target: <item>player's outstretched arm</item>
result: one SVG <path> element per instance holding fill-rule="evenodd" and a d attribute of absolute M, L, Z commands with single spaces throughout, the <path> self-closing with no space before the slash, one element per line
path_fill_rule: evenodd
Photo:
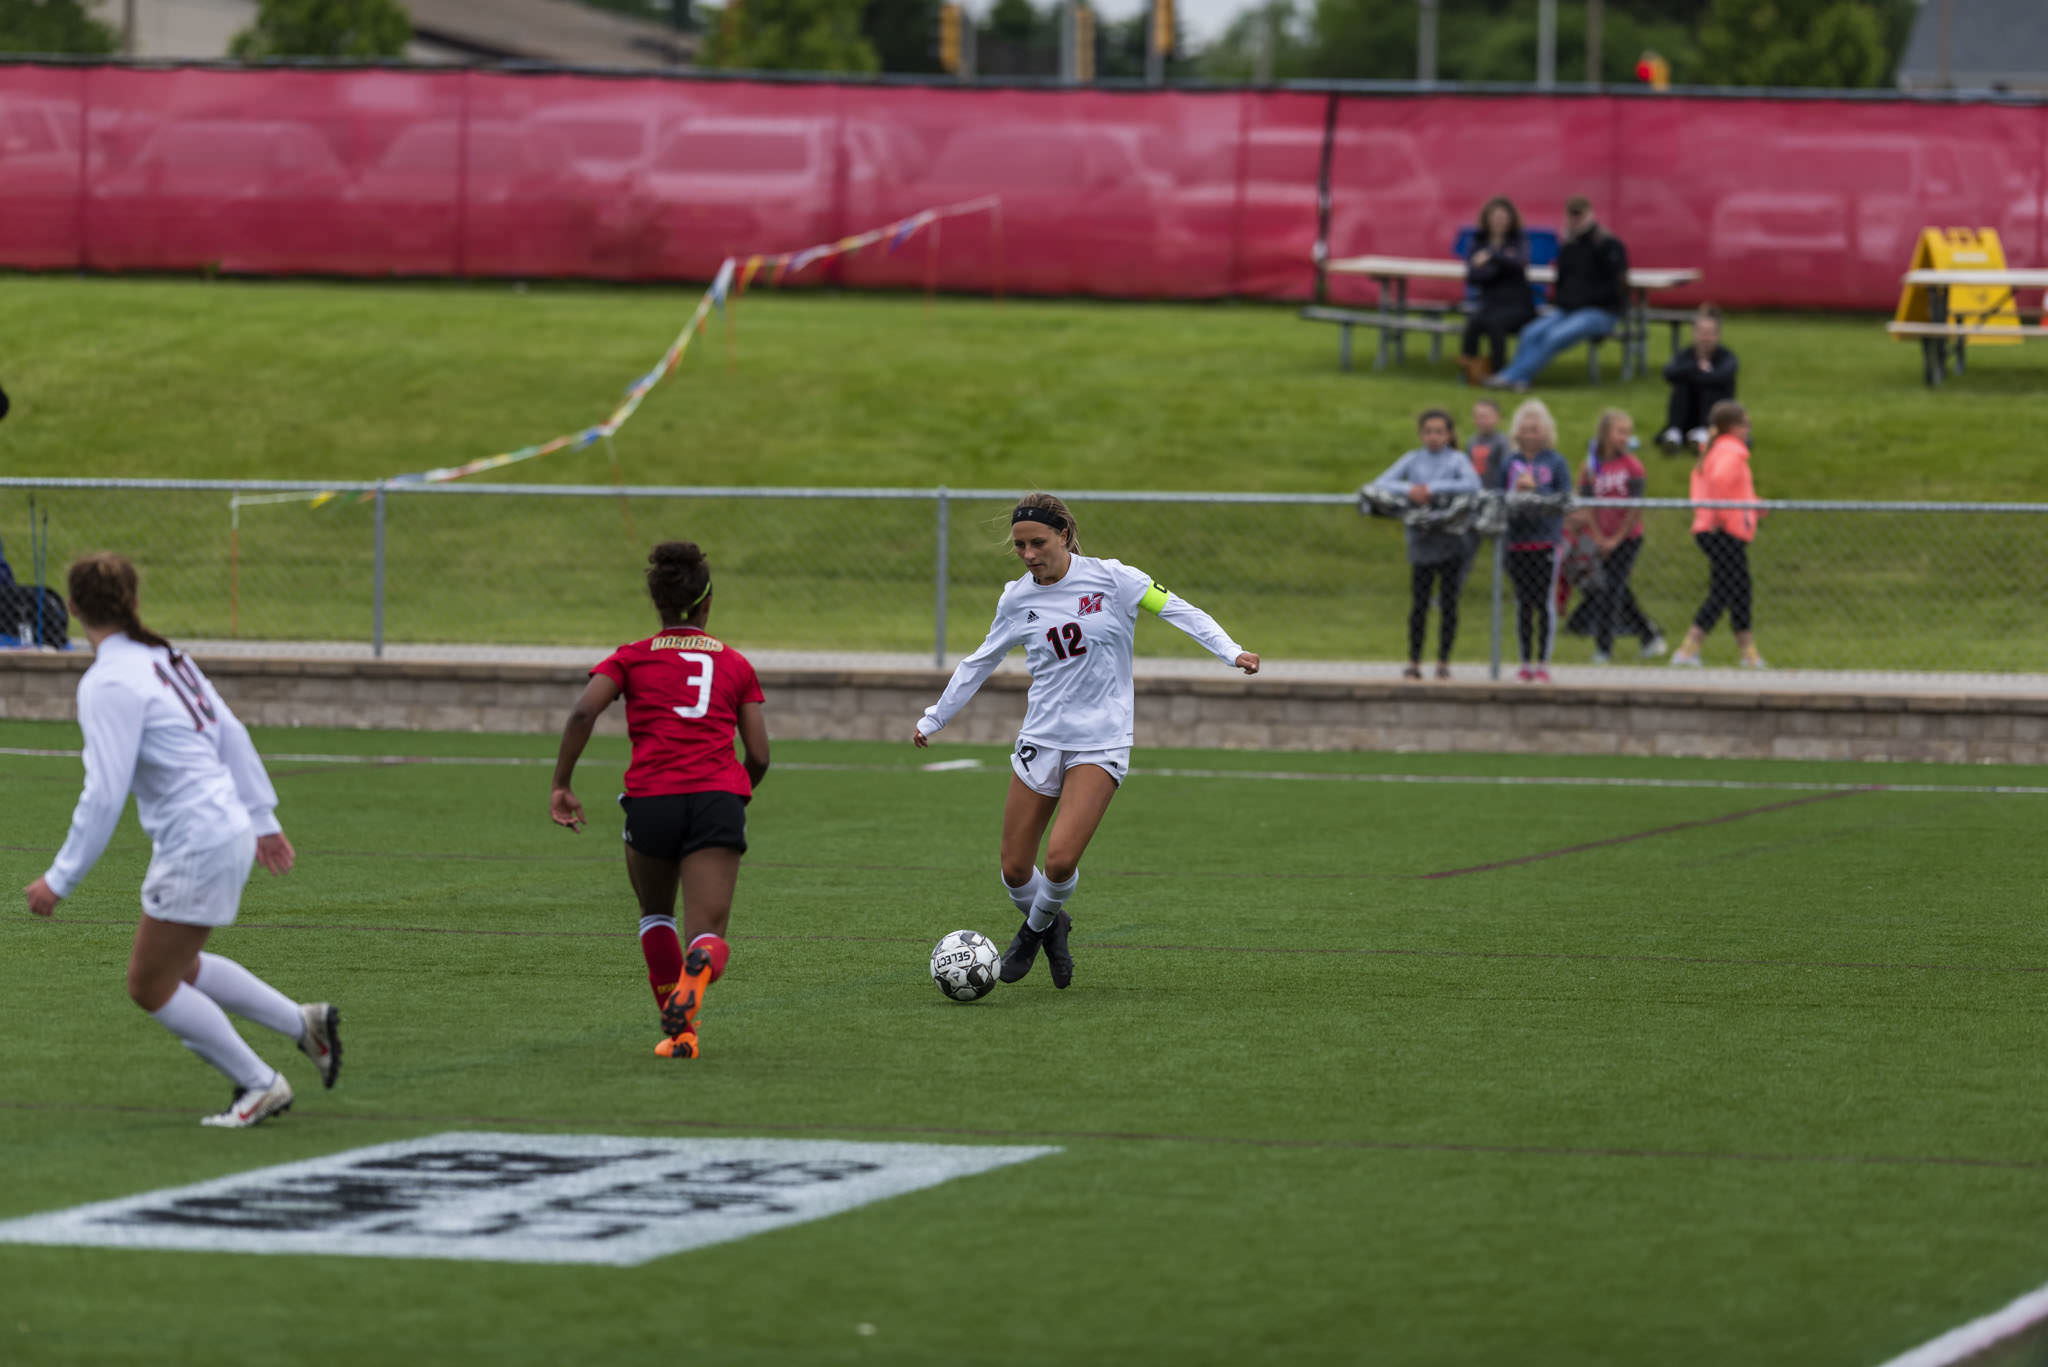
<path fill-rule="evenodd" d="M 912 744 L 925 749 L 931 735 L 944 727 L 970 699 L 1007 653 L 1022 641 L 1022 626 L 1007 610 L 1010 592 L 1006 589 L 988 633 L 981 645 L 960 661 L 938 701 L 924 713 L 917 724 Z"/>
<path fill-rule="evenodd" d="M 553 777 L 549 817 L 557 824 L 579 833 L 586 820 L 584 810 L 571 788 L 574 769 L 587 744 L 597 719 L 619 694 L 618 684 L 605 674 L 593 674 L 566 721 Z"/>

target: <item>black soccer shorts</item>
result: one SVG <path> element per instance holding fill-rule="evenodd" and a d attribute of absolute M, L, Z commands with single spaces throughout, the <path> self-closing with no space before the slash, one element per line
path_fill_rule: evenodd
<path fill-rule="evenodd" d="M 725 846 L 743 854 L 747 850 L 745 801 L 736 794 L 720 792 L 693 793 L 636 797 L 621 795 L 619 802 L 625 813 L 624 842 L 642 855 L 677 862 L 700 849 Z"/>

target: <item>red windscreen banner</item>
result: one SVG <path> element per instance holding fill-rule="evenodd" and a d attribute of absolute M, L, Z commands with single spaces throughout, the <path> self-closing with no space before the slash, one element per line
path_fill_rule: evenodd
<path fill-rule="evenodd" d="M 912 247 L 850 255 L 805 278 L 855 286 L 1139 298 L 1306 297 L 1314 290 L 1318 171 L 1329 145 L 1329 253 L 1442 257 L 1489 196 L 1510 196 L 1531 226 L 1559 228 L 1566 196 L 1584 193 L 1639 266 L 1696 267 L 1703 282 L 1660 303 L 1712 298 L 1730 307 L 1890 309 L 1922 226 L 1996 227 L 2011 265 L 2048 262 L 2048 107 L 1903 102 L 1510 95 L 1395 95 L 886 87 L 430 70 L 327 71 L 0 66 L 0 265 L 27 269 L 708 280 L 723 259 L 795 250 L 938 206 L 999 194 L 1001 214 L 952 220 Z M 1371 285 L 1338 279 L 1335 298 L 1366 298 Z"/>

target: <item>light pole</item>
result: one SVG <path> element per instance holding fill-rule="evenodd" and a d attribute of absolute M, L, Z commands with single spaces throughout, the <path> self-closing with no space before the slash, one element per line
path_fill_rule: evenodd
<path fill-rule="evenodd" d="M 1555 85 L 1556 33 L 1557 27 L 1556 0 L 1539 0 L 1538 13 L 1538 42 L 1536 83 L 1539 88 L 1548 89 Z"/>
<path fill-rule="evenodd" d="M 1435 83 L 1437 75 L 1438 35 L 1438 0 L 1419 0 L 1418 31 L 1417 82 L 1427 85 Z"/>
<path fill-rule="evenodd" d="M 1604 0 L 1586 0 L 1586 85 L 1596 87 L 1601 84 L 1603 45 Z"/>

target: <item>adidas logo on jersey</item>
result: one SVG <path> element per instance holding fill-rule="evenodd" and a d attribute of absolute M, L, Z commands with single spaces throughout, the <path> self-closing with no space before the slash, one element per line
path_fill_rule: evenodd
<path fill-rule="evenodd" d="M 1026 622 L 1032 622 L 1038 621 L 1038 616 L 1034 610 L 1027 610 Z"/>

